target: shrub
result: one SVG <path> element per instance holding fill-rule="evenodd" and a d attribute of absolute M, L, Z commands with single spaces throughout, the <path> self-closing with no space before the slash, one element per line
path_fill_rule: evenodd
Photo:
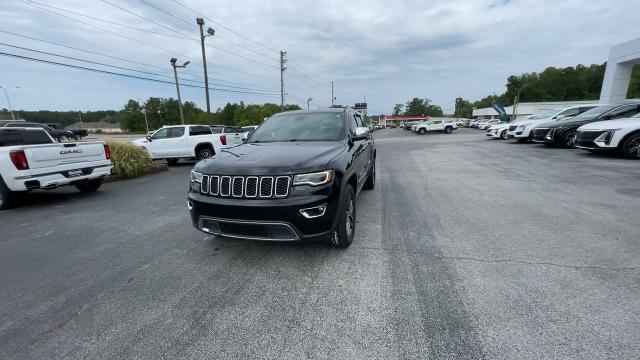
<path fill-rule="evenodd" d="M 132 178 L 143 175 L 148 172 L 151 167 L 151 161 L 147 152 L 143 149 L 132 144 L 114 141 L 107 141 L 111 149 L 111 158 L 116 176 L 122 179 Z"/>

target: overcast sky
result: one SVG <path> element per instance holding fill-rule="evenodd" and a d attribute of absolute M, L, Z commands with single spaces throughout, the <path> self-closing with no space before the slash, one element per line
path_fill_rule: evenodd
<path fill-rule="evenodd" d="M 186 69 L 179 69 L 179 76 L 197 86 L 202 79 L 202 61 L 195 13 L 180 5 L 185 5 L 208 17 L 205 24 L 216 29 L 216 36 L 207 38 L 207 59 L 212 86 L 221 89 L 254 92 L 262 95 L 212 91 L 212 108 L 242 100 L 246 103 L 279 102 L 279 64 L 279 50 L 286 50 L 290 68 L 285 72 L 286 93 L 299 99 L 313 98 L 312 106 L 327 106 L 331 100 L 331 81 L 335 81 L 335 95 L 339 104 L 352 104 L 366 98 L 371 114 L 390 113 L 395 103 L 402 103 L 413 97 L 430 98 L 447 112 L 452 112 L 455 96 L 476 100 L 494 92 L 502 93 L 508 75 L 541 70 L 549 66 L 567 66 L 605 62 L 611 46 L 640 36 L 637 23 L 640 6 L 639 0 L 439 0 L 301 1 L 249 0 L 37 0 L 31 1 L 5 0 L 0 8 L 0 52 L 115 72 L 169 81 L 165 84 L 120 77 L 0 56 L 0 86 L 21 88 L 9 90 L 14 109 L 83 110 L 120 109 L 128 99 L 176 96 L 169 59 L 174 56 L 181 62 L 192 60 Z M 205 108 L 204 89 L 181 87 L 183 100 L 192 101 Z M 13 35 L 5 31 L 110 56 L 102 56 Z M 148 74 L 75 60 L 80 59 L 155 74 Z M 10 47 L 15 46 L 76 58 L 71 59 Z M 6 100 L 1 97 L 0 107 L 7 107 Z"/>

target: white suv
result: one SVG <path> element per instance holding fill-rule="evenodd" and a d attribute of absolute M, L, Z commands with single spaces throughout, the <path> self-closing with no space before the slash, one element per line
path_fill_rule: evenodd
<path fill-rule="evenodd" d="M 596 152 L 618 152 L 624 156 L 635 159 L 640 159 L 640 113 L 630 118 L 612 120 L 595 122 L 583 125 L 577 129 L 576 137 L 575 141 L 576 147 Z"/>
<path fill-rule="evenodd" d="M 210 126 L 204 125 L 176 125 L 174 126 L 166 126 L 156 131 L 151 135 L 144 138 L 134 140 L 132 143 L 145 149 L 149 154 L 152 159 L 166 159 L 168 163 L 172 165 L 178 162 L 179 159 L 184 158 L 190 159 L 194 158 L 199 160 L 208 158 L 219 152 L 226 144 L 226 140 L 225 135 L 214 134 Z"/>

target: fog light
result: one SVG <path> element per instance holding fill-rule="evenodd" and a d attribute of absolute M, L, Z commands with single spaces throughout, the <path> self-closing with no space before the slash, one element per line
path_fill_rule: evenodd
<path fill-rule="evenodd" d="M 193 209 L 193 203 L 190 201 L 188 201 L 187 204 L 188 209 L 191 210 Z"/>
<path fill-rule="evenodd" d="M 326 205 L 322 205 L 314 207 L 308 208 L 307 208 L 299 210 L 299 211 L 304 217 L 308 219 L 320 217 L 324 215 L 326 211 Z"/>

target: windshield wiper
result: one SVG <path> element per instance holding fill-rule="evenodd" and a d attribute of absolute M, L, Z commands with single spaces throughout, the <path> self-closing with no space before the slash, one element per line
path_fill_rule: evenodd
<path fill-rule="evenodd" d="M 233 155 L 237 157 L 239 157 L 241 156 L 225 149 L 222 149 L 221 152 L 225 152 Z"/>

